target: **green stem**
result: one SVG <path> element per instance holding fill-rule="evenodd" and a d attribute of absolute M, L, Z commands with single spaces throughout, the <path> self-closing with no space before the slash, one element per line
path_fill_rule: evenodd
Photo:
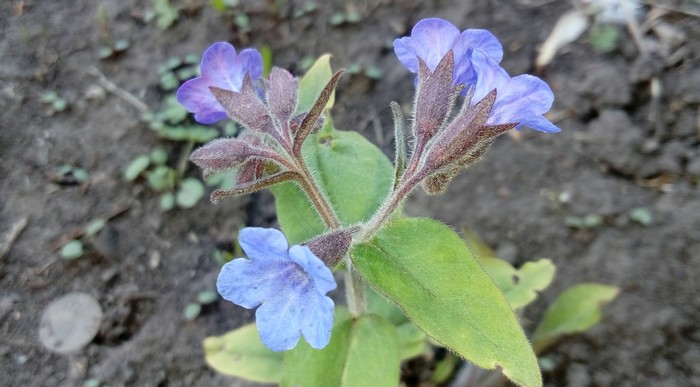
<path fill-rule="evenodd" d="M 314 206 L 323 220 L 330 229 L 336 229 L 341 226 L 340 222 L 332 206 L 323 194 L 313 178 L 302 158 L 297 159 L 298 168 L 300 175 L 299 182 L 311 200 Z M 365 314 L 367 310 L 364 287 L 360 278 L 354 269 L 350 255 L 346 254 L 345 258 L 346 270 L 344 277 L 345 281 L 346 299 L 351 314 L 356 317 Z"/>

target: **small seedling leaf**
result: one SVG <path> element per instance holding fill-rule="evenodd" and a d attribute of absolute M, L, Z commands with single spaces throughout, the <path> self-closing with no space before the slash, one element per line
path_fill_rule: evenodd
<path fill-rule="evenodd" d="M 186 178 L 180 183 L 180 187 L 176 194 L 176 202 L 179 207 L 184 208 L 191 208 L 204 196 L 205 190 L 203 183 L 195 178 Z"/>
<path fill-rule="evenodd" d="M 85 228 L 85 235 L 87 236 L 91 236 L 95 235 L 101 231 L 104 227 L 106 223 L 104 219 L 100 218 L 96 218 L 98 219 L 93 219 Z"/>
<path fill-rule="evenodd" d="M 565 291 L 548 307 L 543 318 L 535 330 L 532 339 L 533 345 L 537 353 L 540 353 L 563 336 L 584 331 L 597 324 L 601 317 L 603 306 L 612 301 L 617 295 L 620 290 L 616 287 L 592 283 L 575 285 Z"/>
<path fill-rule="evenodd" d="M 217 300 L 218 296 L 216 292 L 211 290 L 201 291 L 197 296 L 197 300 L 200 304 L 205 305 L 210 304 Z"/>
<path fill-rule="evenodd" d="M 175 195 L 171 192 L 167 192 L 162 195 L 161 195 L 160 199 L 159 206 L 162 211 L 169 211 L 174 208 L 175 202 Z"/>
<path fill-rule="evenodd" d="M 150 163 L 150 158 L 146 155 L 140 155 L 131 161 L 125 170 L 124 177 L 127 182 L 131 182 L 141 175 L 148 167 Z"/>
<path fill-rule="evenodd" d="M 150 155 L 150 159 L 154 164 L 158 165 L 162 165 L 166 163 L 168 158 L 168 155 L 166 151 L 162 148 L 157 148 L 152 151 Z"/>
<path fill-rule="evenodd" d="M 61 248 L 60 253 L 61 258 L 68 260 L 76 259 L 82 256 L 84 252 L 83 247 L 83 243 L 78 240 L 72 240 L 67 243 Z"/>
<path fill-rule="evenodd" d="M 185 308 L 183 314 L 186 320 L 191 321 L 195 319 L 200 315 L 201 311 L 201 305 L 198 303 L 188 303 Z"/>

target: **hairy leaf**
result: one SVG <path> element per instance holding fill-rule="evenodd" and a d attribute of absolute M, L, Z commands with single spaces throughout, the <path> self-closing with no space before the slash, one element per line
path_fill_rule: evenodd
<path fill-rule="evenodd" d="M 390 222 L 369 242 L 358 245 L 350 252 L 356 268 L 375 289 L 396 303 L 414 323 L 435 340 L 478 366 L 489 369 L 500 367 L 506 376 L 516 383 L 527 386 L 541 386 L 542 382 L 536 358 L 515 315 L 503 295 L 456 233 L 448 227 L 430 219 L 405 218 Z"/>

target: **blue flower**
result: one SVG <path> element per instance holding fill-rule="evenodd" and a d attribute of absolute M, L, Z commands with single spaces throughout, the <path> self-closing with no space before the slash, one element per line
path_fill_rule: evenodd
<path fill-rule="evenodd" d="M 553 93 L 547 84 L 537 77 L 529 75 L 521 75 L 511 78 L 506 71 L 485 54 L 475 50 L 470 59 L 477 75 L 472 100 L 472 105 L 477 103 L 491 91 L 496 90 L 496 98 L 486 123 L 487 125 L 518 124 L 516 128 L 522 125 L 547 133 L 560 132 L 559 128 L 543 117 L 543 114 L 550 110 L 554 97 Z"/>
<path fill-rule="evenodd" d="M 238 258 L 224 265 L 217 279 L 217 289 L 223 298 L 248 309 L 259 307 L 256 312 L 256 321 L 261 340 L 265 345 L 274 351 L 282 351 L 294 348 L 302 334 L 311 346 L 317 349 L 323 348 L 329 343 L 333 322 L 334 302 L 324 294 L 336 288 L 336 284 L 331 270 L 306 246 L 295 245 L 290 248 L 283 234 L 279 230 L 260 228 L 244 228 L 239 235 L 239 243 L 250 259 Z"/>
<path fill-rule="evenodd" d="M 476 74 L 471 62 L 472 53 L 476 51 L 481 52 L 496 63 L 500 63 L 503 55 L 502 46 L 495 36 L 488 31 L 479 29 L 469 29 L 460 33 L 459 29 L 447 21 L 439 18 L 427 18 L 419 21 L 412 30 L 410 37 L 403 37 L 394 41 L 394 50 L 400 62 L 411 72 L 418 73 L 418 58 L 423 59 L 431 73 L 449 50 L 453 50 L 455 61 L 453 75 L 454 84 L 473 84 L 476 80 Z"/>
<path fill-rule="evenodd" d="M 261 79 L 263 70 L 262 56 L 259 51 L 252 49 L 246 49 L 237 54 L 235 47 L 227 42 L 217 42 L 212 45 L 204 52 L 200 66 L 201 76 L 187 81 L 177 90 L 177 100 L 189 111 L 195 114 L 195 119 L 199 122 L 205 124 L 212 124 L 227 117 L 227 113 L 210 91 L 211 86 L 233 91 L 240 92 L 245 74 L 247 73 L 253 81 Z"/>

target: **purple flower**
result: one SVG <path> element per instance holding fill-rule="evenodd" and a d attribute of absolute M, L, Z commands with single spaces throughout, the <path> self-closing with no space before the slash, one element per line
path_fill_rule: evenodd
<path fill-rule="evenodd" d="M 418 58 L 423 59 L 431 73 L 449 50 L 453 51 L 455 60 L 453 75 L 453 84 L 473 84 L 476 79 L 476 73 L 471 62 L 472 53 L 477 51 L 481 52 L 497 64 L 501 61 L 503 54 L 502 46 L 495 36 L 486 30 L 476 29 L 469 29 L 460 33 L 459 29 L 447 21 L 439 18 L 430 18 L 419 21 L 412 30 L 411 36 L 394 40 L 394 50 L 400 62 L 411 72 L 418 73 Z"/>
<path fill-rule="evenodd" d="M 261 79 L 263 68 L 262 57 L 258 50 L 252 49 L 246 49 L 237 54 L 234 46 L 225 42 L 217 42 L 212 45 L 204 52 L 200 66 L 201 76 L 187 81 L 177 90 L 177 100 L 189 111 L 195 113 L 195 119 L 199 122 L 205 124 L 212 124 L 227 117 L 226 111 L 219 103 L 211 92 L 209 88 L 213 86 L 223 89 L 240 92 L 245 74 L 248 73 L 252 81 Z"/>
<path fill-rule="evenodd" d="M 519 124 L 547 133 L 559 132 L 560 129 L 542 116 L 551 108 L 554 97 L 553 93 L 547 84 L 537 77 L 529 75 L 521 75 L 511 78 L 505 70 L 484 53 L 475 50 L 471 57 L 471 61 L 477 75 L 477 79 L 472 100 L 472 105 L 483 99 L 486 95 L 495 89 L 497 94 L 486 125 Z"/>
<path fill-rule="evenodd" d="M 332 328 L 334 304 L 325 294 L 337 287 L 331 270 L 306 246 L 295 245 L 290 248 L 283 234 L 279 230 L 260 228 L 245 228 L 240 231 L 239 242 L 250 259 L 238 258 L 224 265 L 217 279 L 217 289 L 223 298 L 248 309 L 259 307 L 256 312 L 256 321 L 261 340 L 265 345 L 274 351 L 282 351 L 294 348 L 302 334 L 311 346 L 317 349 L 324 348 L 329 342 Z"/>

